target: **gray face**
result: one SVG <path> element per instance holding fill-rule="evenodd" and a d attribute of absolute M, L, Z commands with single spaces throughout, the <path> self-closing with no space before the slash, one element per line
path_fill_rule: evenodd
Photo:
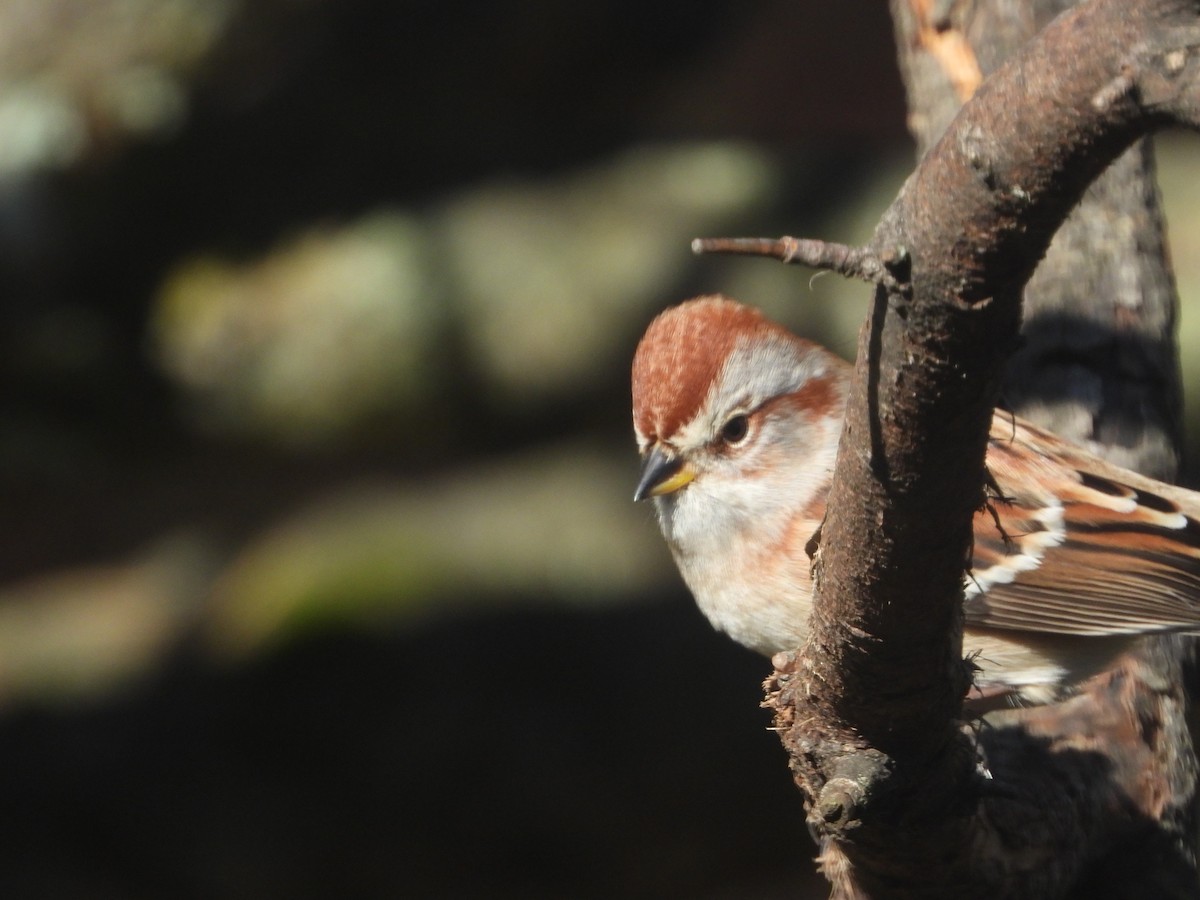
<path fill-rule="evenodd" d="M 682 489 L 655 498 L 662 530 L 678 557 L 690 559 L 701 553 L 723 557 L 731 544 L 753 529 L 759 540 L 774 538 L 785 525 L 786 517 L 810 500 L 830 471 L 836 449 L 843 395 L 841 362 L 819 349 L 783 334 L 737 342 L 694 416 L 663 444 L 694 468 L 695 479 Z"/>

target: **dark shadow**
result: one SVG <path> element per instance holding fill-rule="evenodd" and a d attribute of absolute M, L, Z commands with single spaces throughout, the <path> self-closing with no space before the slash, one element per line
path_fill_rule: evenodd
<path fill-rule="evenodd" d="M 112 898 L 549 897 L 745 896 L 770 891 L 805 897 L 808 840 L 781 750 L 757 701 L 767 663 L 720 638 L 680 596 L 672 605 L 584 614 L 526 613 L 452 621 L 413 635 L 339 634 L 304 642 L 243 667 L 226 670 L 188 660 L 130 698 L 72 711 L 12 711 L 0 720 L 0 895 L 8 897 Z"/>

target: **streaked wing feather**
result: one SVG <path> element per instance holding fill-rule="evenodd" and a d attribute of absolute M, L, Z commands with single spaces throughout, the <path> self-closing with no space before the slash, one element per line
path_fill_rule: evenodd
<path fill-rule="evenodd" d="M 977 515 L 972 573 L 967 586 L 966 620 L 970 625 L 1095 636 L 1153 631 L 1200 631 L 1200 497 L 1185 490 L 1163 485 L 1086 455 L 1048 433 L 1001 414 L 994 425 L 988 459 L 989 468 L 1003 496 Z"/>

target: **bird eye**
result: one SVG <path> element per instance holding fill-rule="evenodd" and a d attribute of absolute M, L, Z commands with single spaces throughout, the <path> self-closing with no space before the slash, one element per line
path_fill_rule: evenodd
<path fill-rule="evenodd" d="M 744 414 L 738 414 L 731 417 L 723 426 L 721 432 L 721 440 L 728 445 L 736 445 L 740 443 L 747 437 L 749 430 L 749 417 Z"/>

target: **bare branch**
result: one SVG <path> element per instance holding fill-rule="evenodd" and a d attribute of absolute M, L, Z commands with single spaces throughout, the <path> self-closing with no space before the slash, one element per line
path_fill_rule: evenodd
<path fill-rule="evenodd" d="M 904 261 L 901 251 L 891 250 L 882 257 L 865 247 L 852 247 L 838 243 L 785 236 L 777 239 L 763 238 L 697 238 L 692 241 L 692 250 L 696 255 L 719 253 L 758 256 L 777 259 L 786 264 L 798 264 L 874 283 L 881 283 L 888 279 L 888 272 L 902 265 Z"/>
<path fill-rule="evenodd" d="M 1012 791 L 1035 791 L 1072 815 L 1045 820 L 1047 846 L 1107 840 L 1115 795 L 1089 796 L 1069 779 L 1087 768 L 1087 747 L 1067 766 L 1062 756 L 1026 746 L 1006 758 L 980 760 L 975 739 L 957 725 L 967 675 L 961 659 L 962 571 L 970 548 L 972 515 L 981 503 L 986 436 L 1006 356 L 1017 340 L 1022 289 L 1056 230 L 1088 185 L 1133 139 L 1169 121 L 1196 127 L 1200 101 L 1200 2 L 1194 0 L 1094 0 L 1056 19 L 1022 54 L 987 80 L 924 159 L 879 224 L 866 252 L 882 258 L 887 248 L 905 248 L 905 273 L 893 285 L 881 282 L 860 337 L 857 367 L 821 544 L 814 561 L 818 592 L 808 642 L 796 659 L 780 668 L 769 699 L 816 829 L 827 836 L 827 870 L 847 873 L 834 895 L 899 896 L 1044 896 L 1062 892 L 1077 872 L 1041 853 L 993 859 L 988 852 L 1021 832 L 1003 812 Z M 1011 782 L 986 776 L 994 769 L 1029 775 Z"/>

